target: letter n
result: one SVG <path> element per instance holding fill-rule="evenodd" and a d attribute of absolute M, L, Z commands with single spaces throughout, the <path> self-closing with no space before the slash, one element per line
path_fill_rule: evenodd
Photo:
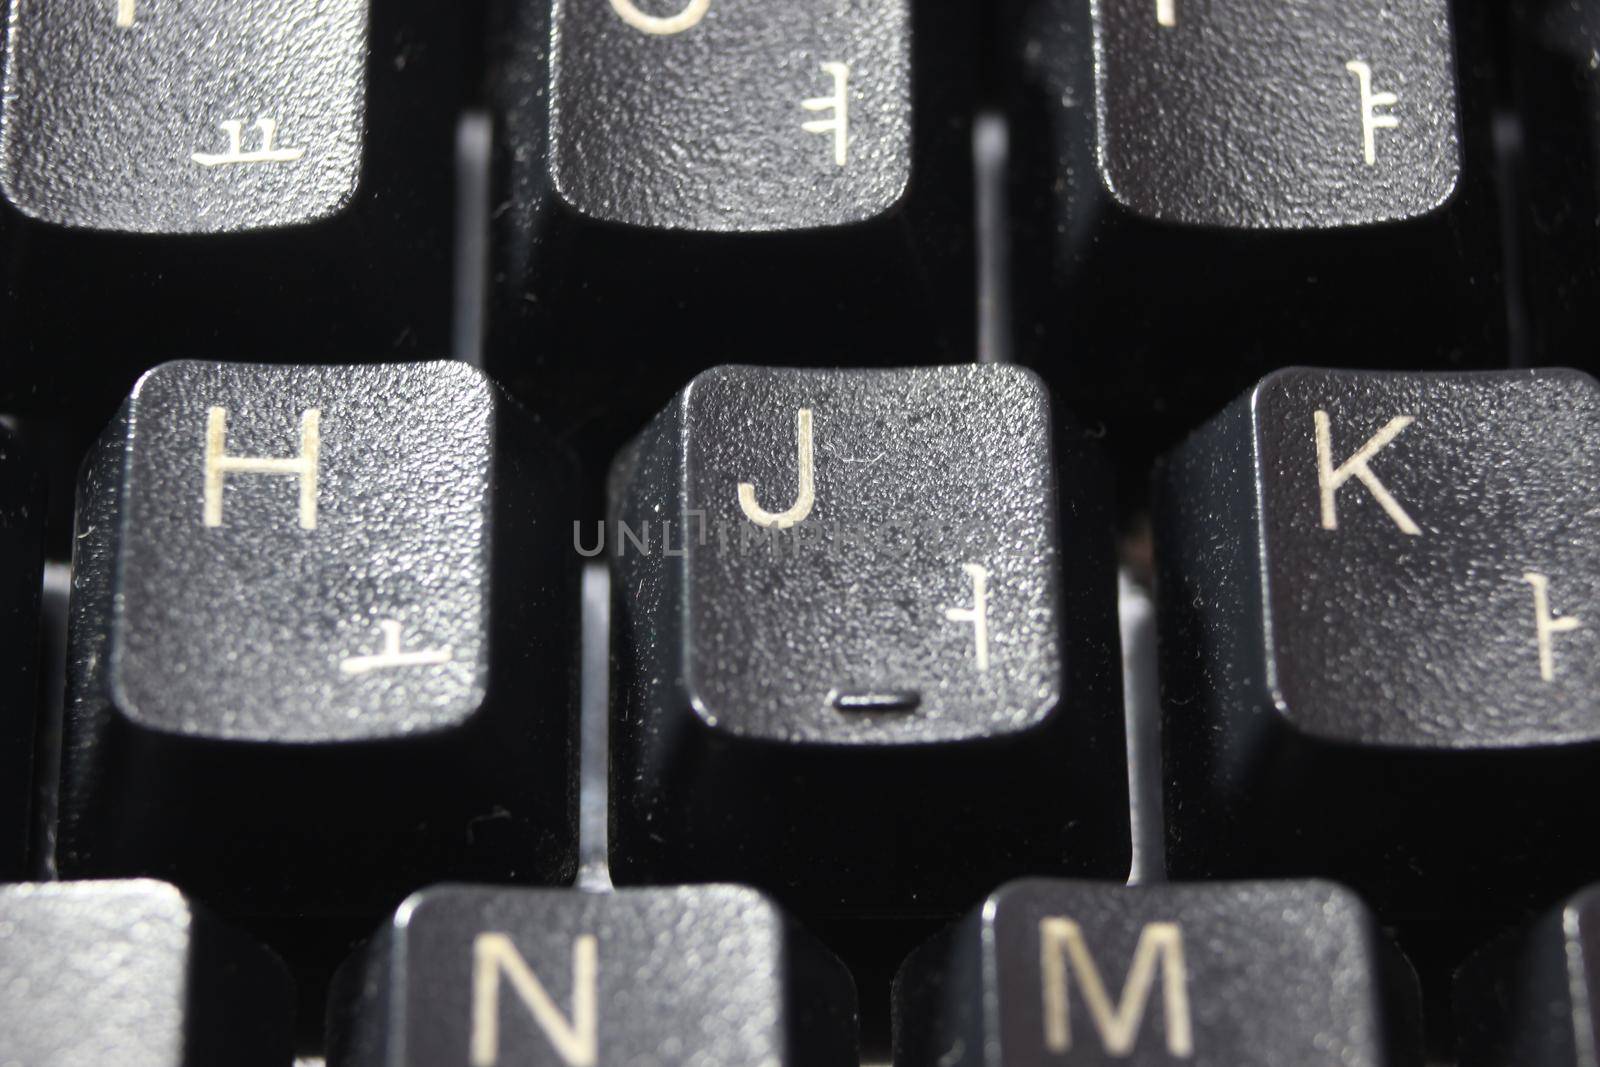
<path fill-rule="evenodd" d="M 572 1016 L 568 1021 L 505 933 L 482 933 L 474 940 L 470 1067 L 499 1067 L 500 993 L 502 978 L 509 984 L 564 1061 L 571 1067 L 595 1067 L 598 1057 L 598 958 L 596 937 L 584 934 L 574 942 L 572 957 Z"/>

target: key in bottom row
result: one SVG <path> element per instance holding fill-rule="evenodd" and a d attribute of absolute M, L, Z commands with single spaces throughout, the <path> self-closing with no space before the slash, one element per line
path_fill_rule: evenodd
<path fill-rule="evenodd" d="M 1154 1064 L 1177 1058 L 1201 1067 L 1278 1067 L 1283 1064 L 1382 1067 L 1413 1063 L 1418 1038 L 1415 979 L 1352 892 L 1321 882 L 1177 885 L 1135 889 L 1108 883 L 1030 880 L 1002 888 L 968 919 L 911 956 L 895 985 L 895 1060 L 904 1067 L 997 1067 L 1042 1062 Z M 414 894 L 340 974 L 330 1007 L 329 1067 L 664 1064 L 841 1067 L 857 1061 L 856 993 L 844 967 L 755 889 L 713 885 L 587 893 L 565 890 L 446 886 Z M 167 885 L 132 881 L 6 887 L 0 899 L 0 1064 L 51 1067 L 115 1064 L 119 1067 L 288 1067 L 288 984 L 268 954 L 228 931 Z"/>
<path fill-rule="evenodd" d="M 0 886 L 0 1063 L 10 1067 L 78 1067 L 113 1064 L 117 1067 L 286 1067 L 291 1057 L 289 979 L 280 964 L 168 885 L 152 881 L 124 881 Z"/>
<path fill-rule="evenodd" d="M 992 894 L 970 917 L 911 956 L 895 982 L 895 1063 L 901 1067 L 995 1067 L 1042 1063 L 1154 1065 L 1179 1061 L 1198 1067 L 1380 1067 L 1421 1062 L 1416 979 L 1398 952 L 1382 938 L 1372 916 L 1352 892 L 1324 882 L 1224 883 L 1127 888 L 1108 884 L 1037 880 L 1014 883 Z"/>
<path fill-rule="evenodd" d="M 336 982 L 331 1018 L 330 1063 L 338 1067 L 433 1067 L 446 1064 L 501 1065 L 691 1064 L 784 1067 L 855 1063 L 857 997 L 846 969 L 756 891 L 731 885 L 595 893 L 440 886 L 412 897 Z"/>

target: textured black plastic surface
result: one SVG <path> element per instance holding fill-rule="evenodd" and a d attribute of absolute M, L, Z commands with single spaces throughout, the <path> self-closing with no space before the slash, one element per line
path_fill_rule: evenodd
<path fill-rule="evenodd" d="M 1059 869 L 1115 875 L 1127 868 L 1126 778 L 1115 657 L 1108 521 L 1091 454 L 1070 431 L 1054 439 L 1047 397 L 1037 378 L 1017 367 L 973 366 L 894 371 L 806 371 L 726 366 L 700 375 L 623 456 L 614 472 L 613 564 L 618 676 L 614 688 L 612 860 L 620 881 L 738 879 L 823 910 L 869 907 L 922 911 L 961 907 L 1007 874 Z M 787 529 L 765 524 L 803 503 Z M 652 540 L 648 553 L 624 538 L 623 529 Z M 971 615 L 983 596 L 982 629 Z"/>
<path fill-rule="evenodd" d="M 1102 183 L 1129 211 L 1152 220 L 1231 228 L 1320 229 L 1399 220 L 1429 214 L 1454 193 L 1461 166 L 1453 49 L 1448 0 L 1323 0 L 1218 4 L 1183 0 L 1130 3 L 1101 0 L 1094 5 L 1096 143 Z M 1365 64 L 1368 98 L 1394 90 L 1397 102 L 1368 106 L 1352 63 Z M 1370 160 L 1363 115 L 1398 120 L 1398 127 L 1374 126 Z M 1162 25 L 1163 5 L 1172 7 L 1172 25 Z"/>
<path fill-rule="evenodd" d="M 1552 1067 L 1580 1067 L 1594 1062 L 1596 1009 L 1600 1009 L 1600 890 L 1590 888 L 1563 902 L 1526 929 L 1503 937 L 1466 962 L 1456 980 L 1456 1012 L 1463 1067 L 1520 1067 L 1531 1063 Z"/>
<path fill-rule="evenodd" d="M 1591 545 L 1600 532 L 1593 500 L 1600 481 L 1600 393 L 1586 375 L 1562 371 L 1437 375 L 1288 370 L 1271 376 L 1178 450 L 1161 473 L 1157 523 L 1161 587 L 1169 869 L 1177 877 L 1314 873 L 1352 881 L 1391 914 L 1483 914 L 1519 909 L 1600 873 L 1583 842 L 1596 811 L 1579 787 L 1600 757 L 1595 642 L 1589 608 L 1600 594 Z"/>
<path fill-rule="evenodd" d="M 1137 887 L 1079 882 L 1027 881 L 1006 885 L 957 926 L 911 956 L 895 982 L 895 1063 L 901 1067 L 997 1067 L 1051 1063 L 1153 1065 L 1180 1062 L 1202 1067 L 1281 1067 L 1286 1064 L 1364 1067 L 1421 1063 L 1415 980 L 1357 896 L 1340 887 L 1322 882 L 1231 883 Z"/>
<path fill-rule="evenodd" d="M 864 221 L 891 209 L 903 195 L 911 170 L 910 0 L 868 0 L 843 6 L 828 0 L 805 0 L 777 5 L 748 0 L 717 0 L 691 28 L 675 32 L 644 31 L 620 17 L 613 2 L 555 0 L 550 69 L 553 186 L 570 206 L 594 218 L 653 228 L 740 232 L 817 228 Z M 842 84 L 846 132 L 804 129 L 804 124 L 833 122 L 840 110 L 819 102 L 838 99 Z M 626 9 L 644 12 L 667 6 L 643 0 L 616 0 Z M 829 64 L 845 67 L 841 83 Z"/>
<path fill-rule="evenodd" d="M 231 232 L 315 221 L 342 209 L 354 195 L 363 153 L 369 0 L 134 0 L 71 5 L 47 0 L 12 0 L 5 68 L 4 108 L 0 123 L 0 182 L 8 199 L 24 213 L 49 223 L 111 231 L 160 234 Z"/>
<path fill-rule="evenodd" d="M 44 510 L 42 484 L 30 458 L 24 455 L 13 433 L 0 428 L 0 557 L 5 563 L 0 578 L 0 674 L 6 688 L 0 699 L 0 880 L 22 878 L 28 871 L 34 800 L 34 750 L 39 701 L 38 666 L 42 541 Z"/>
<path fill-rule="evenodd" d="M 219 1063 L 250 1067 L 288 1067 L 291 1058 L 289 984 L 281 965 L 265 951 L 223 925 L 171 887 L 151 880 L 95 883 L 12 885 L 0 888 L 0 1049 L 4 1062 L 32 1067 L 79 1067 L 102 1064 L 124 1067 L 213 1067 Z"/>
<path fill-rule="evenodd" d="M 569 881 L 575 870 L 573 555 L 561 539 L 570 498 L 566 462 L 478 372 L 458 363 L 328 368 L 174 363 L 146 375 L 87 467 L 80 495 L 59 853 L 63 874 L 159 874 L 243 914 L 375 914 L 418 886 L 445 876 Z M 237 466 L 262 459 L 301 462 L 299 469 L 257 470 Z"/>
<path fill-rule="evenodd" d="M 469 1048 L 478 1062 L 559 1066 L 579 1062 L 636 1067 L 662 1063 L 837 1067 L 855 1062 L 855 990 L 845 969 L 767 900 L 749 889 L 729 886 L 654 889 L 602 894 L 447 886 L 428 890 L 410 899 L 343 973 L 334 1002 L 329 1067 L 419 1067 L 466 1062 Z M 540 1021 L 509 976 L 531 974 L 558 1016 Z M 579 1009 L 586 997 L 593 1014 Z"/>
<path fill-rule="evenodd" d="M 488 369 L 515 394 L 574 433 L 600 465 L 696 372 L 724 361 L 825 365 L 968 360 L 975 336 L 971 130 L 975 91 L 975 10 L 966 4 L 912 4 L 904 0 L 792 0 L 713 0 L 709 5 L 668 0 L 502 4 L 494 13 L 490 72 L 499 132 Z M 844 67 L 847 131 L 841 147 L 831 129 L 804 126 L 835 121 L 839 66 Z M 685 14 L 680 32 L 646 32 L 618 15 L 619 8 L 638 20 Z"/>
<path fill-rule="evenodd" d="M 1490 4 L 1464 4 L 1457 19 L 1447 17 L 1445 0 L 1264 2 L 1012 0 L 1005 57 L 1011 125 L 1012 237 L 1018 359 L 1039 369 L 1085 422 L 1103 422 L 1126 485 L 1123 502 L 1138 507 L 1149 462 L 1266 372 L 1291 362 L 1359 368 L 1456 369 L 1504 366 L 1507 347 L 1498 206 L 1492 186 Z M 1395 92 L 1399 99 L 1372 112 L 1399 120 L 1398 128 L 1374 127 L 1374 163 L 1366 164 L 1360 81 L 1350 62 L 1366 64 L 1371 93 Z M 1157 22 L 1170 5 L 1175 25 Z"/>

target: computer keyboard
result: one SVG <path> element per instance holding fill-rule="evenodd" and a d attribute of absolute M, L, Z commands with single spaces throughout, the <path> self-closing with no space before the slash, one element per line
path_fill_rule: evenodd
<path fill-rule="evenodd" d="M 1600 1042 L 1600 853 L 1594 851 L 1600 414 L 1589 346 L 1600 283 L 1600 0 L 470 0 L 8 0 L 0 141 L 0 1067 L 1012 1067 L 1085 1064 L 1310 1067 L 1593 1067 Z"/>

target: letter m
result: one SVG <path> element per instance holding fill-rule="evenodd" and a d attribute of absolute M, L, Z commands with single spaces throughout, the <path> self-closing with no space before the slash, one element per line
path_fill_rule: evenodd
<path fill-rule="evenodd" d="M 470 1067 L 499 1067 L 500 988 L 504 977 L 564 1061 L 571 1067 L 594 1067 L 598 1058 L 597 940 L 592 934 L 579 937 L 573 945 L 572 1017 L 569 1023 L 507 935 L 499 933 L 478 934 L 473 944 L 473 977 Z M 516 1062 L 527 1062 L 525 1057 L 518 1057 Z"/>
<path fill-rule="evenodd" d="M 1160 967 L 1167 1051 L 1172 1057 L 1187 1058 L 1193 1055 L 1193 1036 L 1181 929 L 1174 923 L 1150 923 L 1143 928 L 1119 1000 L 1113 1005 L 1099 969 L 1086 944 L 1079 924 L 1067 918 L 1047 917 L 1040 924 L 1044 1035 L 1047 1050 L 1060 1054 L 1072 1048 L 1068 983 L 1069 973 L 1075 976 L 1093 1023 L 1107 1052 L 1116 1058 L 1131 1055 Z"/>

